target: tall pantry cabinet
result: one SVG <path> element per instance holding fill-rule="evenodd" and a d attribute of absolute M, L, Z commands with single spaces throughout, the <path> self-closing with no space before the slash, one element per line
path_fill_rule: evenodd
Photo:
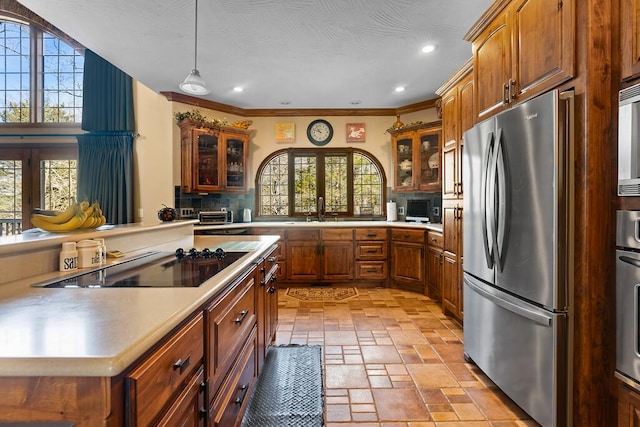
<path fill-rule="evenodd" d="M 437 92 L 442 98 L 443 146 L 442 154 L 443 198 L 442 212 L 443 224 L 442 306 L 444 312 L 462 321 L 463 317 L 462 278 L 462 235 L 463 201 L 462 163 L 463 133 L 474 125 L 474 111 L 473 106 L 474 86 L 472 70 L 472 62 L 470 58 Z"/>

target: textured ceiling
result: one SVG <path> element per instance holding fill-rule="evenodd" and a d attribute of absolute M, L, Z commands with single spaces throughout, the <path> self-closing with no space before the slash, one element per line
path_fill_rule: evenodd
<path fill-rule="evenodd" d="M 205 99 L 243 108 L 395 108 L 435 98 L 435 90 L 471 56 L 471 45 L 463 40 L 464 35 L 491 3 L 491 0 L 200 0 L 198 4 L 198 69 L 212 91 Z M 194 28 L 195 0 L 19 0 L 22 4 L 36 13 L 153 90 L 179 92 L 178 85 L 194 66 Z M 437 51 L 427 54 L 420 51 L 428 43 L 437 44 Z M 399 84 L 407 87 L 401 94 L 393 91 Z M 232 90 L 238 85 L 245 90 L 239 94 Z"/>

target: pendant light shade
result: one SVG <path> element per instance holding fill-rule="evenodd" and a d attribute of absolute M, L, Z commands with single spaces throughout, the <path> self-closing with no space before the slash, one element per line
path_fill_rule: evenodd
<path fill-rule="evenodd" d="M 197 33 L 198 11 L 198 0 L 195 0 L 195 32 L 194 67 L 190 73 L 179 86 L 183 92 L 194 95 L 205 95 L 211 92 L 210 91 L 201 76 L 197 68 Z"/>

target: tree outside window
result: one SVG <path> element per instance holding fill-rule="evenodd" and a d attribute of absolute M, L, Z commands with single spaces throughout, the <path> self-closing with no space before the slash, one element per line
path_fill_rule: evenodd
<path fill-rule="evenodd" d="M 384 215 L 384 206 L 386 183 L 382 167 L 375 157 L 363 150 L 345 148 L 343 149 L 289 149 L 276 152 L 263 161 L 258 170 L 256 183 L 257 201 L 257 215 L 264 217 L 299 217 L 318 218 L 318 208 L 322 207 L 322 213 L 327 219 L 341 217 L 379 217 Z M 322 198 L 323 206 L 319 205 L 319 198 Z"/>

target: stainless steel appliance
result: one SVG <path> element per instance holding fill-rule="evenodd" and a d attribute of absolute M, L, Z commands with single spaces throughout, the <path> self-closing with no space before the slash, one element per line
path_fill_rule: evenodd
<path fill-rule="evenodd" d="M 618 129 L 618 195 L 623 196 L 636 196 L 640 195 L 640 162 L 639 157 L 640 151 L 640 84 L 638 84 L 624 89 L 619 92 Z"/>
<path fill-rule="evenodd" d="M 199 220 L 199 224 L 204 225 L 211 225 L 222 224 L 233 223 L 233 211 L 228 210 L 224 211 L 201 211 L 198 215 Z"/>
<path fill-rule="evenodd" d="M 463 233 L 464 243 L 464 355 L 473 361 L 501 389 L 517 404 L 542 426 L 570 426 L 569 379 L 571 368 L 568 357 L 570 330 L 570 319 L 571 205 L 571 138 L 572 94 L 552 91 L 535 98 L 476 125 L 464 134 L 463 163 L 463 180 L 465 187 Z"/>
<path fill-rule="evenodd" d="M 636 388 L 640 387 L 640 319 L 639 314 L 640 292 L 640 211 L 617 211 L 616 262 L 616 377 Z"/>

